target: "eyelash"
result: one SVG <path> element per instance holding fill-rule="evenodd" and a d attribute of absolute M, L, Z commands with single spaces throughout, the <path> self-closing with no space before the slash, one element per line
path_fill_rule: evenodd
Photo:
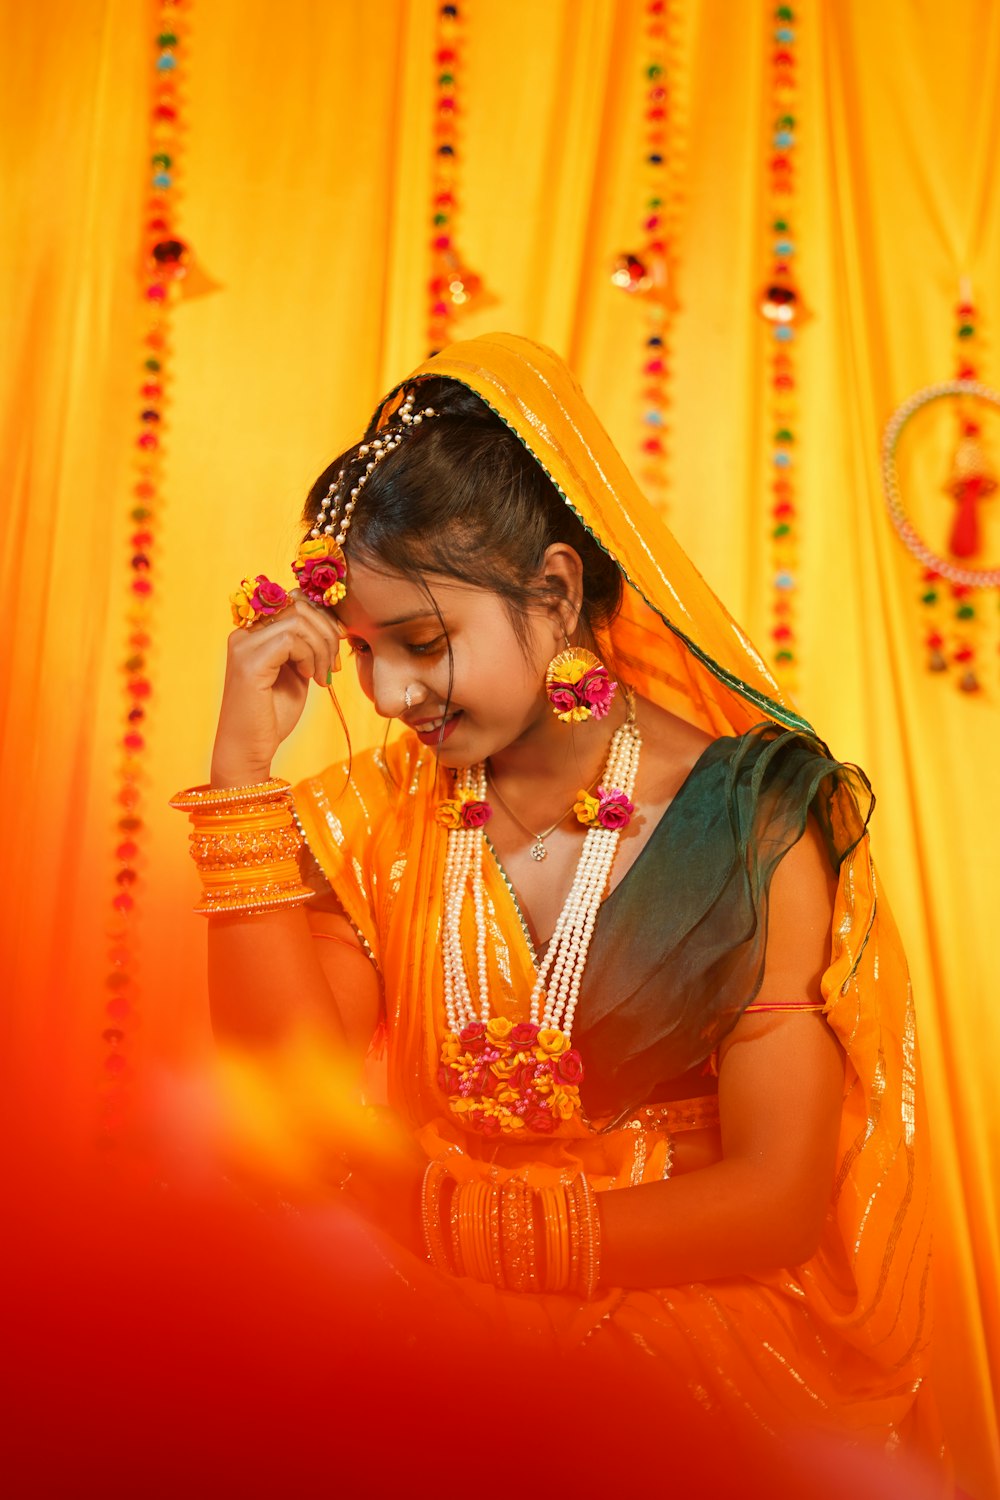
<path fill-rule="evenodd" d="M 445 637 L 441 636 L 429 642 L 406 647 L 410 654 L 421 657 L 438 654 L 444 649 Z M 367 643 L 360 641 L 348 641 L 347 646 L 353 656 L 370 655 L 370 648 Z"/>

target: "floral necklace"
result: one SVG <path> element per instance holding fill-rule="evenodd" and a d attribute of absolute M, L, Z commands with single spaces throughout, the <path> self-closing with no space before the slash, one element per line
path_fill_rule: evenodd
<path fill-rule="evenodd" d="M 621 831 L 631 819 L 641 740 L 630 698 L 628 718 L 614 734 L 596 797 L 581 790 L 573 809 L 587 829 L 572 885 L 530 993 L 530 1021 L 518 1023 L 490 1014 L 483 866 L 486 822 L 491 818 L 484 762 L 457 773 L 454 796 L 438 806 L 437 819 L 449 832 L 444 875 L 443 965 L 446 1029 L 437 1081 L 463 1125 L 487 1135 L 511 1134 L 526 1130 L 548 1134 L 581 1113 L 580 1088 L 584 1065 L 570 1038 L 584 970 L 600 906 L 607 887 Z M 473 985 L 466 967 L 461 930 L 463 911 L 472 898 L 476 941 Z"/>

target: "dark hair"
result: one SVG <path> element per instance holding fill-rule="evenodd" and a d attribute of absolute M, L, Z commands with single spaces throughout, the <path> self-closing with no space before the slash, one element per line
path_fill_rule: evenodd
<path fill-rule="evenodd" d="M 348 556 L 372 562 L 426 586 L 427 574 L 441 575 L 495 592 L 504 599 L 519 639 L 526 639 L 523 616 L 529 606 L 557 598 L 553 588 L 533 586 L 547 548 L 556 542 L 570 545 L 581 557 L 583 596 L 580 625 L 591 643 L 608 628 L 621 607 L 623 584 L 620 568 L 589 533 L 520 439 L 476 394 L 454 380 L 437 378 L 421 380 L 416 388 L 416 407 L 432 406 L 438 415 L 409 431 L 396 450 L 377 464 L 362 490 L 351 523 L 347 544 Z M 333 478 L 343 469 L 345 490 L 349 490 L 366 463 L 355 446 L 333 461 L 312 486 L 305 508 L 305 522 L 312 527 Z M 375 436 L 378 411 L 365 436 Z"/>

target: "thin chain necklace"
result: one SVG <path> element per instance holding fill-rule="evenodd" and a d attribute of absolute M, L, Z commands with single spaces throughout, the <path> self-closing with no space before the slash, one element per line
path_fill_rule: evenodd
<path fill-rule="evenodd" d="M 486 771 L 486 782 L 495 794 L 500 804 L 517 825 L 534 840 L 530 852 L 531 858 L 537 862 L 544 860 L 548 853 L 544 842 L 574 810 L 579 797 L 579 791 L 570 807 L 549 827 L 539 832 L 530 829 L 510 806 L 502 794 L 491 772 L 487 766 Z M 586 789 L 589 793 L 597 783 L 600 772 Z"/>

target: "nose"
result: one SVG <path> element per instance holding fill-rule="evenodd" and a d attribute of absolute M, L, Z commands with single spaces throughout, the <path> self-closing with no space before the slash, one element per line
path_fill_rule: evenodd
<path fill-rule="evenodd" d="M 401 717 L 409 707 L 417 706 L 426 696 L 424 687 L 416 679 L 412 670 L 387 662 L 376 661 L 373 665 L 372 688 L 372 702 L 379 716 L 387 718 Z M 410 701 L 407 705 L 407 691 Z"/>

